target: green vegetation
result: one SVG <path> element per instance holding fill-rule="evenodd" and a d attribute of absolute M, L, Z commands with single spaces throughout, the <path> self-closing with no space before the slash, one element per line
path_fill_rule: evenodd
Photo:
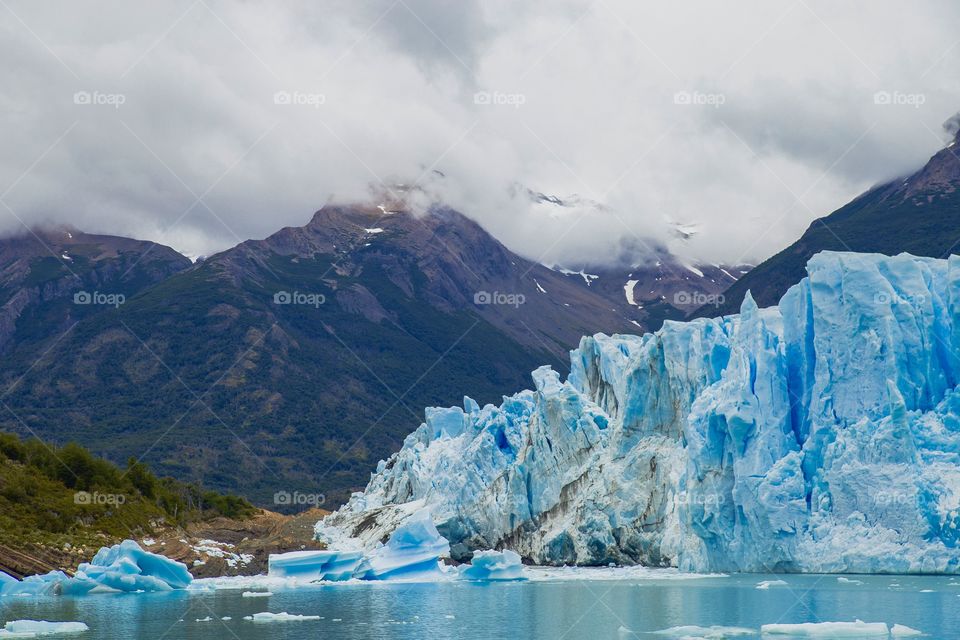
<path fill-rule="evenodd" d="M 56 449 L 36 439 L 23 441 L 11 434 L 0 433 L 0 543 L 17 549 L 25 544 L 61 547 L 68 542 L 73 546 L 95 546 L 106 541 L 148 535 L 165 525 L 182 525 L 216 516 L 243 518 L 253 515 L 256 510 L 243 498 L 222 495 L 167 478 L 158 478 L 143 464 L 131 459 L 124 470 L 72 443 Z"/>
<path fill-rule="evenodd" d="M 423 407 L 457 404 L 467 392 L 480 403 L 499 402 L 502 395 L 531 385 L 529 371 L 552 359 L 549 353 L 523 346 L 467 308 L 439 311 L 427 290 L 427 276 L 405 257 L 370 260 L 350 276 L 331 268 L 338 256 L 316 254 L 313 258 L 270 255 L 264 268 L 250 266 L 239 281 L 214 258 L 132 295 L 120 307 L 68 309 L 79 320 L 38 366 L 32 366 L 51 344 L 32 328 L 56 326 L 54 303 L 24 314 L 18 322 L 18 342 L 6 356 L 2 384 L 13 387 L 4 401 L 24 423 L 0 416 L 0 429 L 24 434 L 24 424 L 46 441 L 57 441 L 64 433 L 115 463 L 147 452 L 147 461 L 155 471 L 222 491 L 239 493 L 273 510 L 276 490 L 324 495 L 331 508 L 365 485 L 378 460 L 389 456 L 423 419 Z M 389 312 L 385 319 L 369 319 L 345 302 L 346 294 L 363 287 Z M 327 301 L 319 306 L 273 304 L 273 294 L 280 291 L 323 294 Z M 405 279 L 411 285 L 408 291 L 395 284 Z"/>

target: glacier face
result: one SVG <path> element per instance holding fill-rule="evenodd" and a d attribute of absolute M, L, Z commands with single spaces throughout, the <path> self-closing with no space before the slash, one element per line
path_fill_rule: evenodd
<path fill-rule="evenodd" d="M 467 559 L 473 549 L 512 549 L 534 563 L 603 565 L 611 562 L 671 566 L 692 571 L 954 572 L 960 571 L 960 389 L 960 260 L 825 252 L 810 259 L 807 278 L 787 292 L 777 307 L 760 310 L 748 295 L 738 316 L 667 323 L 656 334 L 585 337 L 571 355 L 571 373 L 565 382 L 547 366 L 533 372 L 534 388 L 482 408 L 466 397 L 463 408 L 427 409 L 426 422 L 406 439 L 401 450 L 380 463 L 367 488 L 318 526 L 318 531 L 336 531 L 371 545 L 388 534 L 415 509 L 428 506 L 455 559 Z"/>

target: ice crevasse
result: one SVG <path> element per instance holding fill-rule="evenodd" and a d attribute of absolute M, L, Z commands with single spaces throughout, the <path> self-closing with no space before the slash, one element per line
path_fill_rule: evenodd
<path fill-rule="evenodd" d="M 548 366 L 533 371 L 534 387 L 482 408 L 466 397 L 463 408 L 427 408 L 425 423 L 407 437 L 401 450 L 379 464 L 366 489 L 318 525 L 318 533 L 336 531 L 370 545 L 390 534 L 415 508 L 428 507 L 454 558 L 465 560 L 477 549 L 512 549 L 533 563 L 599 565 L 615 562 L 678 567 L 689 571 L 956 572 L 960 569 L 960 389 L 960 260 L 825 252 L 809 260 L 806 278 L 787 292 L 776 307 L 761 310 L 748 295 L 738 316 L 667 323 L 656 334 L 584 337 L 571 355 L 571 372 L 565 381 Z"/>

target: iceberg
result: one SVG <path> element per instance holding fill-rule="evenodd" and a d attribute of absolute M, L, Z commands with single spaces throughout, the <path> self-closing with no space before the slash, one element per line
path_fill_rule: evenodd
<path fill-rule="evenodd" d="M 46 574 L 30 576 L 21 581 L 0 579 L 0 596 L 25 595 L 39 596 L 54 595 L 64 595 L 77 596 L 99 591 L 166 591 L 186 588 L 192 582 L 192 577 L 184 564 L 169 559 L 163 556 L 145 551 L 133 540 L 126 540 L 117 545 L 101 548 L 90 563 L 80 563 L 75 576 L 71 577 L 61 571 L 53 571 Z"/>
<path fill-rule="evenodd" d="M 459 576 L 463 579 L 473 581 L 503 581 L 524 580 L 521 558 L 516 552 L 509 550 L 500 551 L 489 550 L 474 552 L 470 565 L 462 568 Z"/>
<path fill-rule="evenodd" d="M 78 568 L 75 579 L 79 581 L 87 580 L 101 586 L 120 591 L 163 591 L 187 588 L 193 579 L 185 564 L 171 560 L 161 555 L 145 551 L 134 540 L 126 540 L 117 545 L 101 548 L 90 563 L 81 563 Z"/>
<path fill-rule="evenodd" d="M 450 550 L 448 541 L 440 535 L 434 524 L 429 509 L 421 509 L 412 515 L 394 531 L 385 545 L 376 548 L 364 556 L 355 576 L 365 580 L 389 580 L 398 579 L 417 580 L 437 578 L 443 575 L 440 558 L 449 555 Z"/>
<path fill-rule="evenodd" d="M 356 550 L 334 551 L 310 551 L 291 552 L 280 554 L 270 554 L 268 561 L 268 577 L 290 578 L 302 581 L 341 581 L 351 579 L 359 566 L 362 559 L 362 551 Z"/>
<path fill-rule="evenodd" d="M 601 566 L 639 564 L 698 572 L 958 573 L 960 560 L 960 257 L 941 259 L 823 251 L 809 260 L 806 278 L 789 290 L 775 307 L 760 310 L 749 295 L 736 316 L 665 323 L 659 331 L 641 336 L 599 334 L 582 338 L 565 380 L 548 366 L 533 371 L 533 387 L 483 407 L 466 397 L 462 407 L 426 410 L 426 420 L 389 459 L 380 462 L 365 490 L 318 524 L 318 531 L 338 531 L 370 548 L 401 525 L 412 508 L 430 508 L 439 534 L 449 541 L 451 558 L 466 562 L 477 549 L 510 548 L 534 564 Z"/>

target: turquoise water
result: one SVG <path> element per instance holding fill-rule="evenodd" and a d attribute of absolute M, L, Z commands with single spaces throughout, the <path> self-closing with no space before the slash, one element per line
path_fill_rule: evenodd
<path fill-rule="evenodd" d="M 0 622 L 17 619 L 37 619 L 86 622 L 91 631 L 74 637 L 82 640 L 130 638 L 158 640 L 194 638 L 236 640 L 271 638 L 296 640 L 321 638 L 358 640 L 371 638 L 488 639 L 514 638 L 588 640 L 659 637 L 648 633 L 680 625 L 758 627 L 763 624 L 855 620 L 903 624 L 925 632 L 930 639 L 960 638 L 960 579 L 943 577 L 851 576 L 864 584 L 840 584 L 835 576 L 764 576 L 752 575 L 685 579 L 580 580 L 488 584 L 454 583 L 399 584 L 355 584 L 307 587 L 258 598 L 243 597 L 240 589 L 153 594 L 94 595 L 82 598 L 7 598 L 0 600 Z M 322 620 L 256 624 L 242 618 L 263 611 L 324 616 Z M 756 590 L 758 581 L 784 579 L 789 585 Z"/>

